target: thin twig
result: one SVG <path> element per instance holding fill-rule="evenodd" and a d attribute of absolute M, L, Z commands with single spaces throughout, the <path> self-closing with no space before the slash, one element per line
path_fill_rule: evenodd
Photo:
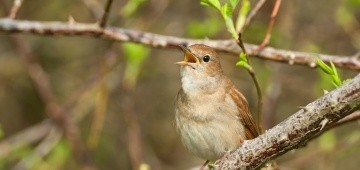
<path fill-rule="evenodd" d="M 246 69 L 250 75 L 255 85 L 257 93 L 258 101 L 258 108 L 257 117 L 257 121 L 259 132 L 259 133 L 263 133 L 262 118 L 262 111 L 263 103 L 262 94 L 259 82 L 258 82 L 254 69 L 251 67 L 249 68 L 251 69 Z M 243 42 L 242 39 L 242 35 L 240 32 L 238 38 L 237 42 L 240 47 L 245 54 L 247 61 L 247 63 L 251 66 L 250 60 L 249 61 L 248 55 Z"/>
<path fill-rule="evenodd" d="M 270 19 L 269 25 L 268 25 L 265 37 L 260 45 L 256 51 L 260 51 L 262 49 L 267 45 L 268 45 L 269 41 L 271 37 L 272 29 L 275 22 L 275 19 L 278 13 L 280 7 L 281 1 L 282 0 L 276 0 L 274 6 Z"/>
<path fill-rule="evenodd" d="M 104 13 L 100 21 L 99 26 L 102 28 L 104 28 L 107 22 L 110 11 L 110 10 L 113 0 L 108 0 L 105 7 Z"/>
<path fill-rule="evenodd" d="M 129 42 L 133 42 L 138 43 L 156 48 L 174 48 L 178 49 L 178 45 L 183 44 L 205 44 L 219 51 L 232 53 L 238 55 L 241 51 L 237 43 L 232 39 L 224 40 L 192 39 L 161 35 L 152 33 L 120 28 L 112 27 L 100 28 L 96 25 L 92 24 L 59 22 L 47 22 L 25 21 L 6 19 L 0 19 L 0 32 L 7 33 L 30 33 L 39 35 L 56 36 L 82 36 L 105 39 L 114 41 Z M 338 67 L 356 70 L 360 70 L 360 60 L 358 57 L 348 56 L 341 56 L 310 53 L 265 47 L 260 51 L 256 53 L 252 52 L 259 46 L 251 44 L 244 44 L 245 48 L 248 52 L 248 54 L 259 58 L 277 62 L 283 62 L 291 65 L 295 64 L 307 66 L 312 68 L 316 67 L 316 58 L 318 57 L 325 62 L 329 62 L 331 61 Z"/>
<path fill-rule="evenodd" d="M 14 0 L 13 4 L 10 10 L 9 17 L 11 19 L 15 19 L 20 8 L 22 4 L 23 0 Z"/>
<path fill-rule="evenodd" d="M 360 110 L 356 111 L 353 113 L 345 117 L 337 122 L 332 126 L 330 128 L 338 127 L 338 126 L 351 122 L 360 120 Z"/>
<path fill-rule="evenodd" d="M 265 4 L 266 0 L 259 0 L 252 10 L 250 12 L 247 18 L 246 19 L 245 23 L 241 32 L 243 32 L 244 29 L 249 26 L 253 19 L 257 14 L 260 8 Z"/>

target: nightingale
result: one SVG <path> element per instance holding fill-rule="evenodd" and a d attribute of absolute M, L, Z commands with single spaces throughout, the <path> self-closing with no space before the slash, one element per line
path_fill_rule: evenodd
<path fill-rule="evenodd" d="M 210 161 L 214 162 L 230 151 L 235 149 L 241 145 L 243 141 L 257 137 L 259 133 L 256 125 L 248 107 L 248 104 L 243 94 L 238 91 L 232 81 L 223 73 L 218 56 L 214 49 L 208 46 L 200 44 L 195 44 L 188 47 L 181 46 L 185 56 L 183 60 L 174 64 L 180 65 L 180 72 L 182 85 L 177 95 L 175 103 L 175 118 L 176 128 L 183 144 L 189 151 L 198 157 L 207 160 L 202 168 Z"/>

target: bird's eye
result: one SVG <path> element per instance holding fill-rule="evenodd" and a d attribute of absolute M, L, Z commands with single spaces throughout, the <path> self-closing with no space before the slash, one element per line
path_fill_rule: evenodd
<path fill-rule="evenodd" d="M 210 60 L 210 56 L 208 55 L 206 55 L 201 59 L 205 62 L 209 62 Z"/>

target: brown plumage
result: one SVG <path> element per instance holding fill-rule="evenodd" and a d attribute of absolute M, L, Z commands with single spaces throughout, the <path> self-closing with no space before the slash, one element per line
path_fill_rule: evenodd
<path fill-rule="evenodd" d="M 222 157 L 226 152 L 234 149 L 241 145 L 242 141 L 254 138 L 258 135 L 257 127 L 250 113 L 246 99 L 235 87 L 231 80 L 226 77 L 223 73 L 217 53 L 211 48 L 205 45 L 197 44 L 187 47 L 182 47 L 186 56 L 183 61 L 176 63 L 181 66 L 180 71 L 181 75 L 182 87 L 177 95 L 175 111 L 176 124 L 177 130 L 186 148 L 191 152 L 197 156 L 207 160 L 214 161 Z"/>

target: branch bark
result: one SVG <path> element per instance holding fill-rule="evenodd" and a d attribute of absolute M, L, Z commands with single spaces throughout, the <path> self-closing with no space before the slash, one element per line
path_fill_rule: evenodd
<path fill-rule="evenodd" d="M 64 36 L 85 36 L 105 39 L 114 41 L 127 42 L 136 42 L 156 48 L 178 48 L 178 45 L 183 44 L 185 45 L 190 44 L 201 43 L 210 46 L 219 51 L 227 52 L 235 54 L 239 54 L 241 50 L 233 39 L 225 40 L 217 40 L 193 39 L 174 37 L 126 29 L 113 27 L 108 27 L 102 28 L 95 24 L 74 23 L 58 22 L 48 22 L 26 21 L 7 19 L 0 19 L 0 32 L 11 33 L 30 33 L 39 35 Z M 291 64 L 303 65 L 311 67 L 316 67 L 315 59 L 318 57 L 325 62 L 331 61 L 338 67 L 346 68 L 356 70 L 360 70 L 360 58 L 355 56 L 341 56 L 309 53 L 272 48 L 273 47 L 267 47 L 258 52 L 253 51 L 259 47 L 253 44 L 245 44 L 245 47 L 249 54 L 259 58 L 279 62 L 283 62 L 293 65 Z"/>
<path fill-rule="evenodd" d="M 242 146 L 218 162 L 216 169 L 254 169 L 258 168 L 268 161 L 277 157 L 293 149 L 299 148 L 307 143 L 307 142 L 325 131 L 339 120 L 357 110 L 360 108 L 360 73 L 357 76 L 347 83 L 304 107 L 300 110 L 273 128 L 253 140 L 245 141 Z"/>

